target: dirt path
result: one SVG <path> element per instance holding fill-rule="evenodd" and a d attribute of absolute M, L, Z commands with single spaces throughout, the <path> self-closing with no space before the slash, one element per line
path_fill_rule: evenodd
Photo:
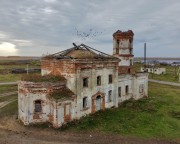
<path fill-rule="evenodd" d="M 153 82 L 163 84 L 175 86 L 180 86 L 180 83 L 167 82 L 163 81 L 156 80 L 150 79 L 148 79 L 149 82 Z"/>
<path fill-rule="evenodd" d="M 0 109 L 13 102 L 17 100 L 17 98 L 13 98 L 7 101 L 1 102 L 0 103 Z"/>
<path fill-rule="evenodd" d="M 17 82 L 0 82 L 0 85 L 12 85 L 17 84 Z"/>
<path fill-rule="evenodd" d="M 17 91 L 13 91 L 15 92 L 11 92 L 0 94 L 0 97 L 10 96 L 18 93 Z"/>
<path fill-rule="evenodd" d="M 146 143 L 147 144 L 178 144 L 175 142 L 166 140 L 152 139 L 145 139 L 141 138 L 129 137 L 111 134 L 105 134 L 95 131 L 84 132 L 80 132 L 70 131 L 71 130 L 65 131 L 55 130 L 51 128 L 46 128 L 46 129 L 30 127 L 25 127 L 16 120 L 15 121 L 15 117 L 8 117 L 4 118 L 0 118 L 0 144 L 142 144 Z"/>
<path fill-rule="evenodd" d="M 143 143 L 150 144 L 175 144 L 177 143 L 163 140 L 142 139 L 138 138 L 126 137 L 116 135 L 112 135 L 97 133 L 96 132 L 92 133 L 88 132 L 89 133 L 82 133 L 68 132 L 64 132 L 54 131 L 50 130 L 49 132 L 46 130 L 41 130 L 43 131 L 36 130 L 32 131 L 32 130 L 21 132 L 16 132 L 9 130 L 0 130 L 0 143 L 3 144 L 51 144 L 80 144 L 78 143 L 87 144 L 122 144 L 120 143 L 127 144 L 145 144 Z"/>

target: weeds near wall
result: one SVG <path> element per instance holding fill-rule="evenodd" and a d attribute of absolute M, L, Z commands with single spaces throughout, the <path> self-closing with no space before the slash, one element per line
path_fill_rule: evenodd
<path fill-rule="evenodd" d="M 23 81 L 38 82 L 57 82 L 61 81 L 65 82 L 66 80 L 63 76 L 59 76 L 49 75 L 42 76 L 39 74 L 31 74 L 27 75 L 25 74 L 21 76 L 21 80 Z"/>

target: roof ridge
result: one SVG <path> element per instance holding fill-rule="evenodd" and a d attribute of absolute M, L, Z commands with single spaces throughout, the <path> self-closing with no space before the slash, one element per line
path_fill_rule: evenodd
<path fill-rule="evenodd" d="M 83 59 L 83 58 L 85 59 L 87 55 L 87 59 L 89 58 L 93 59 L 91 58 L 98 59 L 107 59 L 105 58 L 109 59 L 107 58 L 114 59 L 119 59 L 113 56 L 98 50 L 86 45 L 82 43 L 79 45 L 75 45 L 77 44 L 73 43 L 74 47 L 64 50 L 60 52 L 55 53 L 51 55 L 49 56 L 51 56 L 58 59 Z M 77 50 L 81 50 L 81 52 L 76 52 L 73 54 L 71 54 L 72 51 L 76 51 Z M 83 53 L 82 50 L 86 50 L 86 52 L 84 51 Z"/>

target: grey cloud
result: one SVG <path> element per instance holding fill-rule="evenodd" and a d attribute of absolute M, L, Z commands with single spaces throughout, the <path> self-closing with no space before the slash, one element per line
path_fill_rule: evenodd
<path fill-rule="evenodd" d="M 84 43 L 105 52 L 112 54 L 112 33 L 118 29 L 125 30 L 131 29 L 134 31 L 135 35 L 134 51 L 136 56 L 142 56 L 142 51 L 143 43 L 147 41 L 149 56 L 157 55 L 164 56 L 180 56 L 180 51 L 179 47 L 180 43 L 179 39 L 180 35 L 180 19 L 178 19 L 180 11 L 180 0 L 175 0 L 171 1 L 167 0 L 162 1 L 148 0 L 137 0 L 136 2 L 132 0 L 119 0 L 115 2 L 110 0 L 104 0 L 103 2 L 100 0 L 95 1 L 91 0 L 87 1 L 79 0 L 24 0 L 1 0 L 0 11 L 0 42 L 11 42 L 17 46 L 21 55 L 41 55 L 45 53 L 50 53 L 62 50 L 71 47 L 73 42 L 80 43 Z M 82 39 L 76 35 L 75 27 L 82 33 L 88 33 L 89 29 L 103 33 L 91 38 Z M 170 48 L 174 50 L 174 52 L 169 53 Z"/>

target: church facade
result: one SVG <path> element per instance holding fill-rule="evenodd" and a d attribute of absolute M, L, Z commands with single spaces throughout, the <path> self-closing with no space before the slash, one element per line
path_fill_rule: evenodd
<path fill-rule="evenodd" d="M 83 44 L 77 45 L 73 43 L 73 47 L 71 48 L 42 58 L 41 63 L 41 76 L 45 78 L 47 76 L 61 77 L 60 81 L 54 81 L 38 82 L 23 80 L 19 82 L 18 88 L 19 94 L 18 93 L 19 119 L 26 125 L 33 123 L 47 122 L 51 123 L 53 127 L 57 128 L 68 122 L 82 117 L 100 110 L 103 110 L 107 108 L 118 107 L 118 104 L 124 101 L 132 98 L 137 100 L 148 95 L 148 73 L 136 73 L 136 72 L 133 66 L 133 39 L 134 33 L 130 30 L 123 32 L 119 30 L 113 34 L 113 54 L 109 55 Z"/>

